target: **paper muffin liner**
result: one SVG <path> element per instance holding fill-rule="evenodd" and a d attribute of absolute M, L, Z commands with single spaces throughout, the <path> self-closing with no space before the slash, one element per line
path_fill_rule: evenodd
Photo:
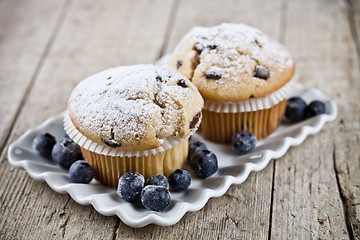
<path fill-rule="evenodd" d="M 89 162 L 92 167 L 93 167 L 96 179 L 105 185 L 116 188 L 117 187 L 119 178 L 126 172 L 137 172 L 143 175 L 146 179 L 156 174 L 162 174 L 167 177 L 173 171 L 182 167 L 187 157 L 188 149 L 188 140 L 185 140 L 172 148 L 154 155 L 126 157 L 112 156 L 108 156 L 92 152 L 83 148 L 81 148 L 85 160 Z"/>
<path fill-rule="evenodd" d="M 64 129 L 71 139 L 80 146 L 85 160 L 93 167 L 95 174 L 95 178 L 105 185 L 113 187 L 117 187 L 119 178 L 126 172 L 137 172 L 148 178 L 156 174 L 162 174 L 167 176 L 173 171 L 182 167 L 187 157 L 188 151 L 188 138 L 192 133 L 185 138 L 176 137 L 172 136 L 165 139 L 162 146 L 154 149 L 141 151 L 119 150 L 101 145 L 89 139 L 76 129 L 71 120 L 68 112 L 66 112 L 64 116 Z M 196 127 L 193 131 L 197 131 Z"/>
<path fill-rule="evenodd" d="M 286 107 L 286 100 L 293 88 L 297 77 L 294 78 L 277 90 L 270 94 L 260 98 L 238 102 L 224 102 L 216 103 L 205 100 L 205 103 L 203 111 L 203 117 L 200 130 L 202 135 L 209 140 L 222 143 L 230 143 L 233 135 L 238 132 L 244 130 L 252 132 L 258 139 L 262 139 L 266 137 L 276 130 L 280 123 Z"/>
<path fill-rule="evenodd" d="M 294 86 L 296 77 L 295 79 L 291 80 L 283 86 L 274 92 L 263 97 L 239 102 L 221 102 L 217 103 L 206 100 L 204 104 L 204 109 L 208 111 L 222 113 L 230 113 L 249 112 L 261 110 L 268 109 L 282 101 L 290 94 Z"/>
<path fill-rule="evenodd" d="M 270 108 L 256 111 L 232 113 L 222 112 L 222 113 L 203 110 L 203 119 L 201 125 L 201 134 L 206 138 L 214 142 L 229 143 L 233 135 L 238 132 L 244 130 L 252 132 L 258 140 L 266 137 L 276 130 L 280 123 L 286 107 L 286 98 L 279 103 Z"/>

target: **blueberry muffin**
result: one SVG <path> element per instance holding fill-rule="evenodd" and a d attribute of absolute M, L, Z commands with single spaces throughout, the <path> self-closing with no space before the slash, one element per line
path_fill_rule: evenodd
<path fill-rule="evenodd" d="M 206 138 L 218 142 L 230 142 L 233 134 L 240 131 L 245 130 L 253 132 L 258 139 L 266 137 L 278 127 L 284 112 L 286 104 L 286 98 L 291 88 L 291 82 L 295 69 L 295 62 L 285 47 L 256 29 L 243 24 L 224 24 L 213 27 L 195 27 L 183 37 L 176 47 L 170 59 L 170 65 L 193 82 L 205 100 L 201 132 Z"/>
<path fill-rule="evenodd" d="M 68 102 L 68 113 L 65 117 L 65 129 L 70 138 L 80 145 L 84 158 L 93 166 L 95 173 L 95 178 L 106 185 L 116 187 L 120 176 L 127 172 L 138 172 L 146 178 L 156 174 L 162 174 L 167 176 L 176 169 L 181 168 L 187 156 L 188 148 L 188 138 L 197 130 L 202 118 L 203 99 L 196 88 L 188 79 L 169 67 L 148 65 L 135 65 L 109 69 L 89 77 L 79 83 L 73 91 Z"/>

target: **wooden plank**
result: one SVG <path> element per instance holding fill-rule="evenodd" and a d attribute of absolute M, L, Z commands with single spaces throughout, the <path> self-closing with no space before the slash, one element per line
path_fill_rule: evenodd
<path fill-rule="evenodd" d="M 360 239 L 360 163 L 360 110 L 359 106 L 360 98 L 360 86 L 359 82 L 360 76 L 360 1 L 348 0 L 347 2 L 347 13 L 349 24 L 352 34 L 352 38 L 354 42 L 354 48 L 350 48 L 353 54 L 349 54 L 348 65 L 344 70 L 347 70 L 345 77 L 347 83 L 344 88 L 338 90 L 342 96 L 339 105 L 341 104 L 341 109 L 338 129 L 340 136 L 335 139 L 334 154 L 334 160 L 338 178 L 338 183 L 342 198 L 347 218 L 347 223 L 349 231 L 353 230 L 353 235 L 354 239 Z M 356 49 L 357 56 L 354 54 Z"/>
<path fill-rule="evenodd" d="M 349 26 L 351 31 L 354 42 L 355 47 L 358 59 L 360 58 L 360 2 L 355 0 L 344 0 L 343 3 L 347 14 Z M 360 61 L 358 61 L 358 67 L 360 70 Z"/>
<path fill-rule="evenodd" d="M 18 1 L 0 1 L 0 97 L 0 149 L 1 151 L 9 132 L 14 118 L 21 103 L 23 96 L 31 84 L 33 78 L 37 71 L 37 67 L 41 64 L 42 59 L 46 53 L 46 46 L 51 44 L 51 37 L 64 4 L 65 0 L 57 1 L 44 1 L 38 0 L 32 1 L 20 0 Z"/>
<path fill-rule="evenodd" d="M 103 1 L 91 0 L 81 0 L 71 3 L 66 18 L 50 51 L 28 97 L 11 134 L 9 142 L 13 141 L 29 128 L 34 127 L 49 117 L 56 115 L 65 110 L 68 97 L 74 86 L 86 76 L 103 69 L 123 64 L 143 63 L 152 62 L 157 58 L 163 43 L 167 21 L 170 17 L 170 10 L 172 6 L 172 1 L 164 1 L 158 0 L 145 2 L 128 0 L 119 2 L 115 0 Z M 3 152 L 0 170 L 0 194 L 1 198 L 0 211 L 2 215 L 0 222 L 0 239 L 47 239 L 51 238 L 78 239 L 111 239 L 115 233 L 119 221 L 117 217 L 106 217 L 99 214 L 90 206 L 82 206 L 74 202 L 69 196 L 56 193 L 43 183 L 32 180 L 24 170 L 12 168 L 8 163 Z M 27 27 L 25 22 L 22 27 Z"/>
<path fill-rule="evenodd" d="M 351 103 L 359 102 L 359 88 L 352 84 L 351 73 L 357 61 L 346 14 L 342 9 L 342 4 L 338 1 L 324 1 L 320 0 L 303 3 L 303 1 L 288 1 L 288 8 L 285 39 L 286 44 L 294 54 L 297 61 L 297 72 L 301 83 L 309 87 L 315 87 L 337 102 L 339 109 L 339 117 L 335 122 L 326 125 L 320 133 L 307 139 L 301 146 L 292 148 L 286 155 L 283 161 L 277 161 L 275 168 L 274 197 L 271 231 L 271 238 L 278 239 L 285 239 L 289 238 L 298 239 L 347 239 L 352 236 L 352 229 L 346 226 L 347 215 L 341 200 L 341 195 L 339 191 L 335 165 L 336 161 L 346 162 L 350 159 L 336 156 L 347 150 L 340 144 L 353 142 L 342 126 L 341 121 L 348 122 L 351 126 L 358 125 L 359 110 L 358 108 L 356 118 Z M 351 144 L 350 148 L 354 151 L 357 147 Z M 355 153 L 358 162 L 359 153 Z M 357 127 L 356 133 L 357 137 L 359 132 Z M 360 168 L 357 161 L 357 170 Z"/>
<path fill-rule="evenodd" d="M 267 168 L 259 173 L 252 173 L 245 183 L 241 185 L 232 186 L 224 196 L 209 201 L 203 209 L 198 212 L 192 213 L 187 213 L 181 221 L 174 226 L 166 228 L 152 225 L 139 229 L 132 229 L 120 222 L 117 239 L 130 238 L 138 239 L 142 238 L 171 239 L 267 239 L 268 235 L 273 169 L 272 161 Z M 199 25 L 210 26 L 219 24 L 223 22 L 243 22 L 261 29 L 278 40 L 280 33 L 281 1 L 246 1 L 210 1 L 202 0 L 192 1 L 188 0 L 180 2 L 179 9 L 174 14 L 176 17 L 165 52 L 171 51 L 183 35 L 194 26 Z M 253 14 L 253 11 L 248 9 L 256 9 L 257 14 Z M 264 16 L 260 19 L 258 15 Z"/>

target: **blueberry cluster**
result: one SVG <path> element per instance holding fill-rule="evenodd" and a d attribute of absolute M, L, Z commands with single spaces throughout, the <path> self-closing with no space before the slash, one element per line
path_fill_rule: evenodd
<path fill-rule="evenodd" d="M 145 208 L 154 211 L 162 211 L 166 209 L 170 203 L 171 197 L 169 189 L 175 192 L 179 192 L 187 190 L 190 186 L 191 182 L 191 176 L 189 172 L 183 169 L 177 169 L 170 174 L 168 178 L 160 174 L 154 175 L 145 181 L 144 177 L 140 174 L 135 172 L 128 172 L 121 176 L 118 183 L 117 194 L 124 200 L 128 202 L 140 201 Z M 70 180 L 74 183 L 90 183 L 94 176 L 94 171 L 90 164 L 83 159 L 80 147 L 67 136 L 56 141 L 55 137 L 48 133 L 37 135 L 33 142 L 33 148 L 42 156 L 51 159 L 57 164 L 64 168 L 69 169 Z M 208 150 L 204 143 L 198 142 L 189 143 L 189 151 L 188 160 L 191 167 L 195 174 L 201 178 L 205 178 L 214 174 L 218 169 L 217 157 L 214 153 Z"/>
<path fill-rule="evenodd" d="M 306 103 L 302 98 L 298 97 L 293 97 L 289 99 L 288 98 L 286 106 L 285 115 L 288 120 L 293 123 L 296 123 L 309 118 L 325 113 L 326 108 L 324 103 L 318 100 L 312 101 L 308 106 Z"/>
<path fill-rule="evenodd" d="M 165 176 L 160 174 L 154 175 L 145 181 L 144 177 L 140 174 L 136 172 L 130 172 L 123 174 L 119 180 L 117 191 L 118 196 L 124 200 L 128 202 L 134 202 L 140 200 L 141 203 L 146 209 L 154 211 L 162 211 L 166 209 L 170 203 L 171 197 L 169 186 L 174 191 L 183 191 L 189 188 L 191 181 L 191 177 L 189 173 L 185 170 L 177 169 L 169 175 L 169 182 Z"/>
<path fill-rule="evenodd" d="M 74 142 L 66 135 L 57 142 L 55 137 L 49 133 L 45 133 L 39 135 L 34 138 L 33 143 L 33 147 L 38 153 L 40 155 L 46 158 L 51 159 L 57 164 L 64 168 L 69 169 L 70 180 L 74 183 L 90 183 L 94 176 L 94 171 L 90 165 L 90 164 L 83 160 L 83 158 L 80 147 Z"/>
<path fill-rule="evenodd" d="M 175 192 L 179 192 L 187 190 L 190 186 L 191 182 L 191 176 L 189 172 L 183 169 L 177 169 L 168 175 L 168 179 L 164 176 L 160 174 L 154 175 L 145 181 L 144 177 L 140 174 L 135 172 L 130 172 L 123 174 L 119 180 L 117 192 L 118 196 L 128 202 L 140 201 L 141 203 L 146 209 L 154 211 L 162 211 L 166 209 L 170 203 L 171 196 L 170 193 L 169 188 Z M 188 158 L 189 164 L 196 176 L 203 178 L 213 175 L 218 169 L 218 164 L 216 155 L 212 152 L 208 150 L 205 144 L 201 142 L 193 142 L 189 144 L 189 151 Z"/>

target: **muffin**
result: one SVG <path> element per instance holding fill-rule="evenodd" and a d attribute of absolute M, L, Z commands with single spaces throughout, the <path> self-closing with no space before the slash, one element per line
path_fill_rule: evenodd
<path fill-rule="evenodd" d="M 112 68 L 91 76 L 80 82 L 72 92 L 68 102 L 68 106 L 64 121 L 65 130 L 71 139 L 80 145 L 85 160 L 89 162 L 94 169 L 96 179 L 108 186 L 116 187 L 120 176 L 127 172 L 138 172 L 146 178 L 156 174 L 162 174 L 167 176 L 176 169 L 181 168 L 187 156 L 188 150 L 188 138 L 196 131 L 200 124 L 202 116 L 203 100 L 195 86 L 185 77 L 171 68 L 166 66 L 140 65 Z"/>
<path fill-rule="evenodd" d="M 291 55 L 285 47 L 256 29 L 243 24 L 233 24 L 226 23 L 213 27 L 195 27 L 183 37 L 176 47 L 170 59 L 170 65 L 193 82 L 205 100 L 202 123 L 200 132 L 205 138 L 217 142 L 230 142 L 233 135 L 237 132 L 244 130 L 250 131 L 256 135 L 257 139 L 265 138 L 277 128 L 282 118 L 286 105 L 286 98 L 291 90 L 293 83 L 292 79 L 295 69 L 295 63 Z"/>

